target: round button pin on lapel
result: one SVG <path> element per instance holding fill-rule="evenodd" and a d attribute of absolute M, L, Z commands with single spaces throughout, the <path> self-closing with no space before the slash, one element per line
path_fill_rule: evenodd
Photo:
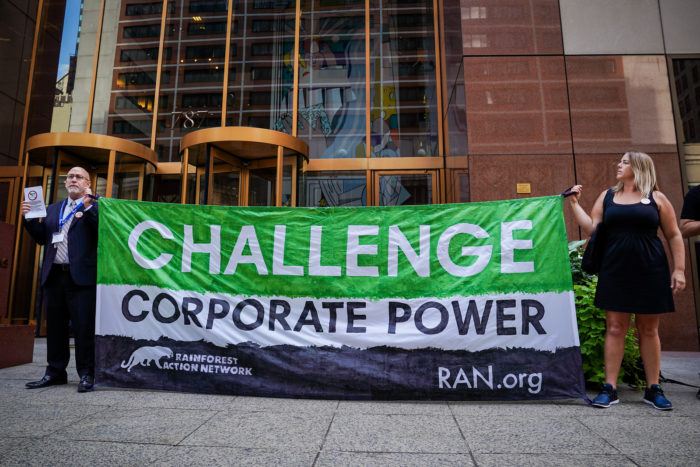
<path fill-rule="evenodd" d="M 76 218 L 80 218 L 83 217 L 83 212 L 76 212 L 75 215 Z"/>

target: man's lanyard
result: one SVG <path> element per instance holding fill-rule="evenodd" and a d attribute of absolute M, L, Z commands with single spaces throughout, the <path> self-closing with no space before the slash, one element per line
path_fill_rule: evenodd
<path fill-rule="evenodd" d="M 64 217 L 62 217 L 64 212 L 67 200 L 64 200 L 62 204 L 60 213 L 61 217 L 59 217 L 59 227 L 58 231 L 60 232 L 65 224 L 83 205 L 82 200 L 78 202 L 71 212 Z"/>

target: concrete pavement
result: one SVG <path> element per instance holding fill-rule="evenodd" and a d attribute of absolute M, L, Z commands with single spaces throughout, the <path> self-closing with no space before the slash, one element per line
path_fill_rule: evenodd
<path fill-rule="evenodd" d="M 85 394 L 76 393 L 78 379 L 73 366 L 69 370 L 69 385 L 27 391 L 23 383 L 39 379 L 44 371 L 46 348 L 45 339 L 36 339 L 34 363 L 0 370 L 0 465 L 292 465 L 309 466 L 368 465 L 396 466 L 419 465 L 501 466 L 505 465 L 648 466 L 669 465 L 700 466 L 700 401 L 696 397 L 697 389 L 670 383 L 663 384 L 667 396 L 674 404 L 674 411 L 661 412 L 641 402 L 642 394 L 620 385 L 621 403 L 609 409 L 592 409 L 580 400 L 528 403 L 470 402 L 381 402 L 281 399 L 206 395 L 143 390 L 100 388 Z M 696 385 L 700 384 L 700 353 L 663 352 L 662 376 Z"/>

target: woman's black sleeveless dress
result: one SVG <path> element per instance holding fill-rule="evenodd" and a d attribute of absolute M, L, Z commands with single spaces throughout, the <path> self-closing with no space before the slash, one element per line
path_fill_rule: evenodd
<path fill-rule="evenodd" d="M 668 261 L 661 241 L 657 234 L 660 218 L 657 204 L 651 196 L 649 204 L 638 203 L 629 205 L 618 204 L 613 201 L 614 193 L 611 188 L 605 195 L 603 220 L 606 230 L 605 252 L 601 266 L 594 305 L 605 310 L 639 314 L 653 314 L 673 312 L 674 307 Z"/>

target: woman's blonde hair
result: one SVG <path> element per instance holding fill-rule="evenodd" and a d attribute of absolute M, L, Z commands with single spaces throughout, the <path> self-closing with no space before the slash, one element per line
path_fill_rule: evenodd
<path fill-rule="evenodd" d="M 634 174 L 634 181 L 635 187 L 643 197 L 650 198 L 653 190 L 658 190 L 656 179 L 655 167 L 653 161 L 649 155 L 645 153 L 633 151 L 629 151 L 624 154 L 629 156 L 630 164 Z M 617 192 L 623 189 L 623 184 L 621 181 L 612 189 Z"/>

